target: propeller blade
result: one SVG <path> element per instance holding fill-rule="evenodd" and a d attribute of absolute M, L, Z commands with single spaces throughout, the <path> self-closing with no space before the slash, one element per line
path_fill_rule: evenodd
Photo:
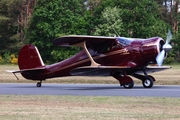
<path fill-rule="evenodd" d="M 166 42 L 163 46 L 163 51 L 164 49 L 166 53 L 170 51 L 172 48 L 172 47 L 169 43 L 172 38 L 172 34 L 170 30 L 168 30 L 168 32 Z"/>
<path fill-rule="evenodd" d="M 166 42 L 165 44 L 168 44 L 172 38 L 172 34 L 169 28 L 168 31 Z"/>
<path fill-rule="evenodd" d="M 165 50 L 162 50 L 158 55 L 156 58 L 156 63 L 157 61 L 158 66 L 161 66 L 163 62 L 165 54 Z"/>
<path fill-rule="evenodd" d="M 158 66 L 161 66 L 163 62 L 166 52 L 167 54 L 172 48 L 172 47 L 169 43 L 172 38 L 172 34 L 170 30 L 169 28 L 168 32 L 166 42 L 163 46 L 162 48 L 164 49 L 158 54 L 156 58 L 156 63 L 157 61 Z"/>

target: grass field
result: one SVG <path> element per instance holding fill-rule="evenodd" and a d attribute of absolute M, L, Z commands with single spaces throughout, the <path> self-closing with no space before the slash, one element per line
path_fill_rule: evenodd
<path fill-rule="evenodd" d="M 164 98 L 142 97 L 103 97 L 71 96 L 30 96 L 0 95 L 0 119 L 5 120 L 63 120 L 176 120 L 180 119 L 180 99 L 174 98 Z"/>
<path fill-rule="evenodd" d="M 43 120 L 104 120 L 180 120 L 180 98 L 144 97 L 124 97 L 118 96 L 114 97 L 100 96 L 95 97 L 93 96 L 54 96 L 42 95 L 38 96 L 32 95 L 0 95 L 0 120 Z M 113 83 L 118 83 L 114 78 L 110 77 L 65 77 L 63 78 L 59 78 L 47 80 L 46 82 L 59 83 L 105 83 L 109 84 Z M 166 71 L 151 74 L 158 80 L 154 84 L 180 85 L 180 66 L 172 65 L 173 68 Z M 17 81 L 13 74 L 4 72 L 7 70 L 11 70 L 18 69 L 18 66 L 2 65 L 0 67 L 0 82 L 6 83 L 13 82 L 20 82 L 24 83 L 33 81 L 28 81 L 21 77 L 21 75 L 16 75 L 21 79 Z M 138 85 L 140 82 L 135 79 L 135 81 Z"/>

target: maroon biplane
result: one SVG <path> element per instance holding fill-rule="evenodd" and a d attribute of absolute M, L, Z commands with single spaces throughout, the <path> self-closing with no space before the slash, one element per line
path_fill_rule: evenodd
<path fill-rule="evenodd" d="M 130 75 L 141 80 L 144 87 L 147 88 L 151 88 L 155 80 L 153 76 L 147 74 L 171 68 L 172 67 L 167 66 L 161 66 L 164 58 L 166 58 L 167 54 L 172 48 L 169 42 L 172 36 L 169 30 L 166 42 L 160 37 L 154 37 L 146 39 L 142 39 L 121 37 L 113 37 L 91 36 L 84 36 L 80 35 L 66 36 L 58 38 L 53 40 L 53 44 L 59 46 L 76 46 L 81 47 L 84 49 L 72 57 L 61 62 L 50 65 L 45 65 L 40 55 L 38 50 L 35 46 L 30 44 L 26 45 L 20 50 L 18 58 L 18 64 L 20 70 L 10 71 L 17 77 L 14 73 L 21 73 L 24 78 L 31 80 L 38 80 L 37 87 L 41 87 L 42 81 L 51 78 L 67 76 L 112 76 L 118 80 L 121 86 L 124 86 L 124 88 L 133 88 L 134 83 Z M 158 65 L 154 66 L 157 62 Z"/>

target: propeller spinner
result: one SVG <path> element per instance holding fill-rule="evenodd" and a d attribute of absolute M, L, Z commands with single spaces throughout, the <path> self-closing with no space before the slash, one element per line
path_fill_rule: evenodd
<path fill-rule="evenodd" d="M 172 35 L 170 30 L 168 30 L 167 39 L 166 38 L 166 43 L 163 45 L 162 50 L 157 56 L 156 59 L 158 66 L 161 66 L 163 62 L 165 54 L 169 52 L 172 48 L 172 47 L 169 43 L 172 38 Z"/>

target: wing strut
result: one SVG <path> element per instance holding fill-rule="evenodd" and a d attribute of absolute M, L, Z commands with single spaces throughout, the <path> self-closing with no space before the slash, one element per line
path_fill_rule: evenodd
<path fill-rule="evenodd" d="M 78 44 L 75 45 L 78 46 L 83 47 L 85 51 L 88 56 L 90 61 L 91 61 L 91 66 L 100 66 L 100 64 L 96 63 L 89 52 L 86 46 L 86 41 L 84 41 Z"/>

